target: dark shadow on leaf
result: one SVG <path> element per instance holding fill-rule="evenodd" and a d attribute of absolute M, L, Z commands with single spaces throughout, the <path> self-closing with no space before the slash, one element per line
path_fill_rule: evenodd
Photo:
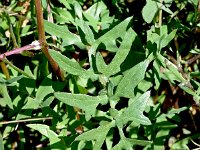
<path fill-rule="evenodd" d="M 125 60 L 122 64 L 121 67 L 121 71 L 123 72 L 131 68 L 145 59 L 146 56 L 145 55 L 144 50 L 140 44 L 137 43 L 141 43 L 138 37 L 137 36 L 133 43 L 130 51 Z"/>
<path fill-rule="evenodd" d="M 66 150 L 65 144 L 64 144 L 62 140 L 58 142 L 51 145 L 50 146 L 51 149 L 64 150 Z"/>
<path fill-rule="evenodd" d="M 126 107 L 128 107 L 128 100 L 129 102 L 128 98 L 122 97 L 121 97 L 119 102 L 116 104 L 115 109 L 120 110 Z"/>
<path fill-rule="evenodd" d="M 93 54 L 91 57 L 92 61 L 92 67 L 95 73 L 98 73 L 98 70 L 96 64 L 96 58 Z"/>
<path fill-rule="evenodd" d="M 120 139 L 119 131 L 118 128 L 114 127 L 116 128 L 113 128 L 114 133 L 113 134 L 113 142 L 112 147 L 113 147 L 117 144 L 119 143 Z"/>
<path fill-rule="evenodd" d="M 78 27 L 78 31 L 82 42 L 84 45 L 88 45 L 90 43 L 87 42 L 85 34 L 80 27 Z"/>

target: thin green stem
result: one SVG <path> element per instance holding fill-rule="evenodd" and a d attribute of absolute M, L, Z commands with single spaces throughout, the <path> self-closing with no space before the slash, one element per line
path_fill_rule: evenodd
<path fill-rule="evenodd" d="M 4 13 L 8 23 L 9 27 L 9 29 L 13 43 L 15 48 L 19 47 L 18 46 L 16 38 L 13 30 L 13 25 L 12 27 L 11 21 L 9 15 L 6 10 L 3 10 Z M 10 79 L 10 77 L 8 69 L 5 63 L 4 62 L 0 62 L 0 64 L 2 71 L 4 74 L 6 78 L 6 79 Z"/>
<path fill-rule="evenodd" d="M 37 121 L 50 120 L 54 118 L 50 117 L 47 117 L 45 118 L 34 118 L 21 120 L 7 121 L 0 122 L 0 125 L 10 124 L 17 123 L 28 122 Z"/>
<path fill-rule="evenodd" d="M 18 48 L 19 47 L 15 36 L 12 24 L 9 16 L 7 12 L 5 10 L 4 12 L 6 17 L 9 27 L 10 34 L 15 48 Z"/>
<path fill-rule="evenodd" d="M 4 58 L 3 61 L 5 63 L 9 64 L 10 68 L 11 67 L 18 72 L 24 75 L 25 76 L 27 76 L 29 78 L 34 79 L 34 77 L 28 74 L 22 70 L 11 63 L 8 59 Z"/>
<path fill-rule="evenodd" d="M 162 8 L 160 8 L 159 13 L 159 21 L 158 26 L 161 27 L 162 25 Z M 160 0 L 161 6 L 163 5 L 163 0 Z"/>

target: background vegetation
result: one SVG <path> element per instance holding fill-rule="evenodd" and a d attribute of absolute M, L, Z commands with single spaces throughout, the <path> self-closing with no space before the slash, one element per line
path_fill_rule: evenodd
<path fill-rule="evenodd" d="M 200 68 L 199 64 L 200 52 L 199 46 L 200 24 L 200 8 L 198 0 L 91 0 L 61 0 L 55 1 L 41 0 L 42 9 L 39 0 L 1 0 L 0 5 L 0 57 L 1 61 L 0 84 L 0 149 L 110 149 L 114 150 L 129 149 L 159 149 L 200 149 L 200 115 L 199 111 L 200 89 Z M 38 45 L 32 41 L 39 41 Z"/>

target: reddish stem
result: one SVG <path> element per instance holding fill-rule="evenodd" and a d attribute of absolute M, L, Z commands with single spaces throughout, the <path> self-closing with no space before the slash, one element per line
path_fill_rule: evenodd
<path fill-rule="evenodd" d="M 4 53 L 2 54 L 0 54 L 0 59 L 4 59 L 2 58 L 15 54 L 19 54 L 26 50 L 29 50 L 34 48 L 35 47 L 37 46 L 33 45 L 30 44 L 19 48 L 17 48 L 12 50 Z"/>
<path fill-rule="evenodd" d="M 42 48 L 41 49 L 44 54 L 48 60 L 57 76 L 61 81 L 64 81 L 64 76 L 58 65 L 50 55 L 48 49 L 48 47 L 46 41 L 44 26 L 43 12 L 42 10 L 41 1 L 39 0 L 35 0 L 35 7 L 36 11 L 37 23 L 38 28 L 39 40 L 42 46 Z"/>

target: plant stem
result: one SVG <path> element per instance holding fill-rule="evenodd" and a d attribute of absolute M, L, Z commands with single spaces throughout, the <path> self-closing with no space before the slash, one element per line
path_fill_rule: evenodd
<path fill-rule="evenodd" d="M 0 125 L 10 124 L 17 123 L 27 122 L 36 121 L 46 120 L 50 120 L 54 118 L 51 117 L 48 117 L 44 118 L 34 118 L 30 119 L 18 120 L 10 121 L 6 121 L 0 122 Z"/>
<path fill-rule="evenodd" d="M 22 70 L 11 63 L 8 59 L 4 58 L 3 61 L 5 63 L 6 63 L 15 70 L 20 73 L 29 78 L 34 79 L 34 77 L 28 74 Z"/>
<path fill-rule="evenodd" d="M 31 44 L 18 48 L 16 48 L 10 51 L 8 51 L 2 54 L 0 54 L 0 65 L 4 74 L 5 74 L 7 80 L 8 79 L 10 78 L 9 73 L 6 67 L 5 63 L 9 64 L 12 68 L 26 76 L 30 78 L 35 78 L 31 76 L 22 70 L 13 65 L 11 62 L 6 59 L 6 56 L 8 56 L 21 53 L 27 50 L 33 50 L 31 49 L 37 50 L 41 48 L 40 45 L 41 44 L 37 41 L 33 41 Z"/>
<path fill-rule="evenodd" d="M 15 48 L 18 48 L 19 47 L 15 36 L 12 24 L 9 16 L 7 12 L 8 11 L 4 11 L 6 17 L 9 27 L 10 34 Z"/>
<path fill-rule="evenodd" d="M 41 49 L 44 54 L 48 60 L 57 76 L 61 81 L 64 81 L 64 76 L 58 65 L 50 55 L 48 51 L 48 47 L 46 41 L 44 26 L 43 13 L 42 9 L 41 2 L 40 0 L 35 0 L 35 7 L 36 11 L 37 23 L 39 38 L 40 44 L 41 42 L 42 47 Z"/>
<path fill-rule="evenodd" d="M 189 65 L 193 63 L 195 61 L 199 59 L 200 59 L 200 54 L 197 55 L 186 61 L 186 64 Z"/>
<path fill-rule="evenodd" d="M 10 78 L 9 71 L 8 70 L 5 63 L 4 62 L 0 62 L 0 65 L 2 69 L 2 71 L 8 81 Z"/>
<path fill-rule="evenodd" d="M 162 25 L 162 8 L 160 8 L 159 13 L 159 21 L 158 26 L 161 27 Z M 161 6 L 163 5 L 163 0 L 160 0 Z"/>
<path fill-rule="evenodd" d="M 5 59 L 3 58 L 14 54 L 19 54 L 26 50 L 29 50 L 35 47 L 36 46 L 30 44 L 19 48 L 14 49 L 10 51 L 8 51 L 0 55 L 0 59 Z"/>
<path fill-rule="evenodd" d="M 7 20 L 9 27 L 9 29 L 13 43 L 15 48 L 19 47 L 18 46 L 15 35 L 13 29 L 10 18 L 8 12 L 4 9 L 3 11 Z M 5 63 L 1 61 L 0 60 L 0 64 L 2 71 L 4 74 L 7 80 L 11 78 L 10 77 L 8 69 Z"/>

